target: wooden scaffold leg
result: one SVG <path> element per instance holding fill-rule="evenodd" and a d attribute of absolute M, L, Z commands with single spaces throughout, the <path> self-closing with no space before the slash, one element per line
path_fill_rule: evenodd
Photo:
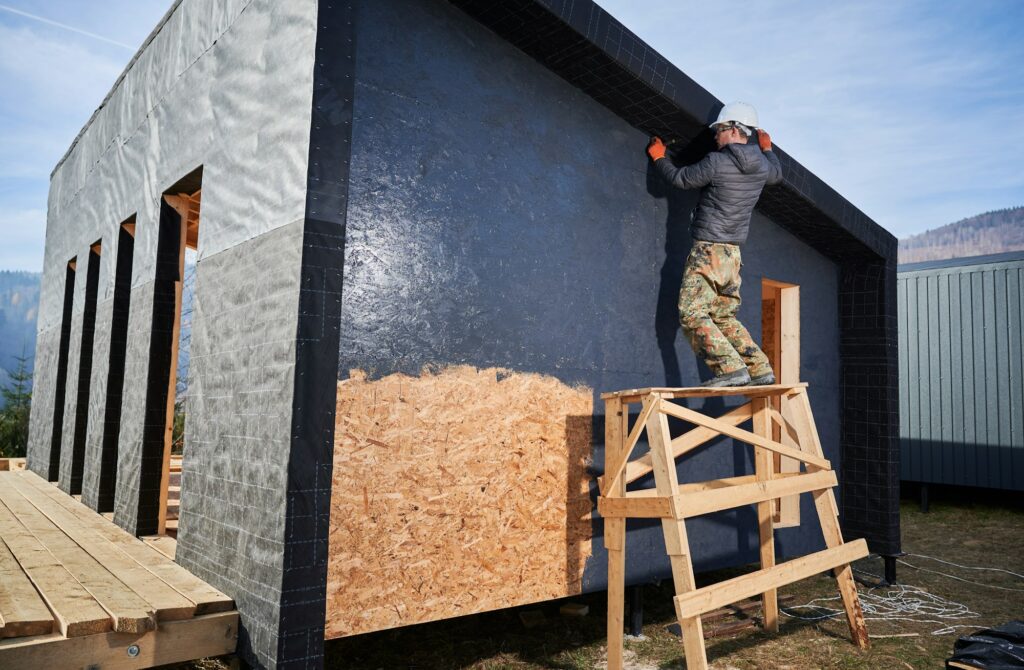
<path fill-rule="evenodd" d="M 625 554 L 626 518 L 605 518 L 604 525 L 604 541 L 608 556 L 608 567 L 607 654 L 609 670 L 621 670 L 623 665 L 623 650 L 625 571 Z M 628 405 L 624 406 L 621 400 L 616 398 L 605 401 L 606 416 L 605 425 L 605 464 L 616 463 L 624 446 L 623 440 L 628 426 Z M 625 495 L 625 483 L 622 479 L 612 485 L 612 495 Z"/>
<path fill-rule="evenodd" d="M 870 645 L 868 634 L 851 567 L 847 564 L 834 569 L 843 603 L 852 640 L 860 649 L 867 649 Z M 833 489 L 828 489 L 812 492 L 826 547 L 830 549 L 844 544 L 838 518 L 838 508 Z M 806 390 L 801 388 L 792 398 L 788 398 L 786 402 L 792 408 L 797 431 L 801 434 L 801 443 L 807 446 L 813 454 L 823 457 L 823 453 Z"/>
<path fill-rule="evenodd" d="M 708 669 L 701 614 L 755 595 L 762 598 L 765 630 L 779 631 L 778 588 L 834 568 L 854 644 L 867 649 L 868 637 L 850 563 L 869 554 L 865 540 L 843 541 L 833 488 L 839 482 L 821 448 L 804 383 L 745 390 L 645 389 L 621 393 L 643 404 L 637 423 L 629 431 L 628 402 L 616 393 L 606 395 L 605 468 L 598 505 L 605 524 L 605 543 L 608 553 L 608 669 L 621 670 L 623 661 L 626 519 L 631 518 L 660 518 L 675 589 L 674 602 L 682 633 L 687 670 Z M 748 505 L 756 505 L 759 536 L 760 570 L 700 588 L 696 586 L 685 519 Z M 751 445 L 754 450 L 754 474 L 679 486 L 676 459 L 719 435 L 728 436 Z M 812 494 L 827 549 L 777 564 L 774 544 L 775 506 L 783 497 Z M 670 400 L 726 394 L 749 395 L 749 402 L 713 418 Z M 695 427 L 673 439 L 669 428 L 669 416 L 686 421 Z M 625 487 L 652 472 L 656 488 L 628 492 Z M 642 432 L 646 432 L 650 452 L 634 460 L 629 458 Z M 788 458 L 801 465 L 777 473 L 775 458 Z M 752 419 L 751 432 L 739 426 Z"/>
<path fill-rule="evenodd" d="M 659 496 L 672 497 L 678 492 L 679 487 L 667 417 L 662 411 L 651 412 L 647 427 L 657 492 Z M 662 523 L 667 553 L 670 559 L 676 596 L 694 591 L 696 587 L 684 518 L 663 518 Z M 680 624 L 688 670 L 705 670 L 707 665 L 702 623 L 699 615 L 680 620 Z"/>
<path fill-rule="evenodd" d="M 773 501 L 769 500 L 757 504 L 757 511 L 759 532 L 761 569 L 765 569 L 775 566 L 774 524 Z M 768 398 L 753 398 L 751 402 L 753 413 L 754 433 L 770 440 L 772 436 Z M 773 588 L 765 591 L 762 596 L 764 624 L 765 629 L 771 632 L 779 632 L 777 590 Z M 767 449 L 754 445 L 756 482 L 764 482 L 771 479 L 774 467 L 773 453 Z"/>

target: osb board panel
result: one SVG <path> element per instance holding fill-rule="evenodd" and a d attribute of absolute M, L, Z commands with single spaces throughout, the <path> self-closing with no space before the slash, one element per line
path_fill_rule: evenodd
<path fill-rule="evenodd" d="M 590 555 L 591 527 L 586 464 L 591 452 L 592 390 L 571 387 L 550 376 L 462 366 L 424 372 L 418 377 L 397 374 L 371 381 L 359 370 L 338 385 L 327 602 L 327 639 L 556 598 L 580 592 L 585 559 Z"/>

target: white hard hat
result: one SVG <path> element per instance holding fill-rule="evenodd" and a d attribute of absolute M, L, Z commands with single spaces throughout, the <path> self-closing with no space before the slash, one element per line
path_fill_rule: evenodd
<path fill-rule="evenodd" d="M 717 120 L 709 126 L 713 128 L 716 125 L 729 122 L 733 122 L 741 124 L 750 128 L 755 128 L 759 127 L 757 113 L 754 107 L 747 103 L 737 101 L 724 105 L 719 114 Z"/>

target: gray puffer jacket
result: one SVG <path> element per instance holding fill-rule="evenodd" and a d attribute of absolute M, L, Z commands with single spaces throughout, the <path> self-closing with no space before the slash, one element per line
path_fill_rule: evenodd
<path fill-rule="evenodd" d="M 693 239 L 742 245 L 746 241 L 752 211 L 765 184 L 776 184 L 782 181 L 782 170 L 778 159 L 772 151 L 762 152 L 755 140 L 750 143 L 733 143 L 709 154 L 697 163 L 677 169 L 667 157 L 656 161 L 655 166 L 672 185 L 685 189 L 703 188 L 691 226 L 691 234 Z"/>

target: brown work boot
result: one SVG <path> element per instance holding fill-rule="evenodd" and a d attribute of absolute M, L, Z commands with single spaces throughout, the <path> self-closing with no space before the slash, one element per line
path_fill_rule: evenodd
<path fill-rule="evenodd" d="M 711 388 L 718 387 L 725 387 L 744 386 L 749 384 L 751 380 L 748 370 L 742 367 L 741 369 L 730 373 L 725 373 L 715 377 L 701 384 L 701 387 Z"/>

